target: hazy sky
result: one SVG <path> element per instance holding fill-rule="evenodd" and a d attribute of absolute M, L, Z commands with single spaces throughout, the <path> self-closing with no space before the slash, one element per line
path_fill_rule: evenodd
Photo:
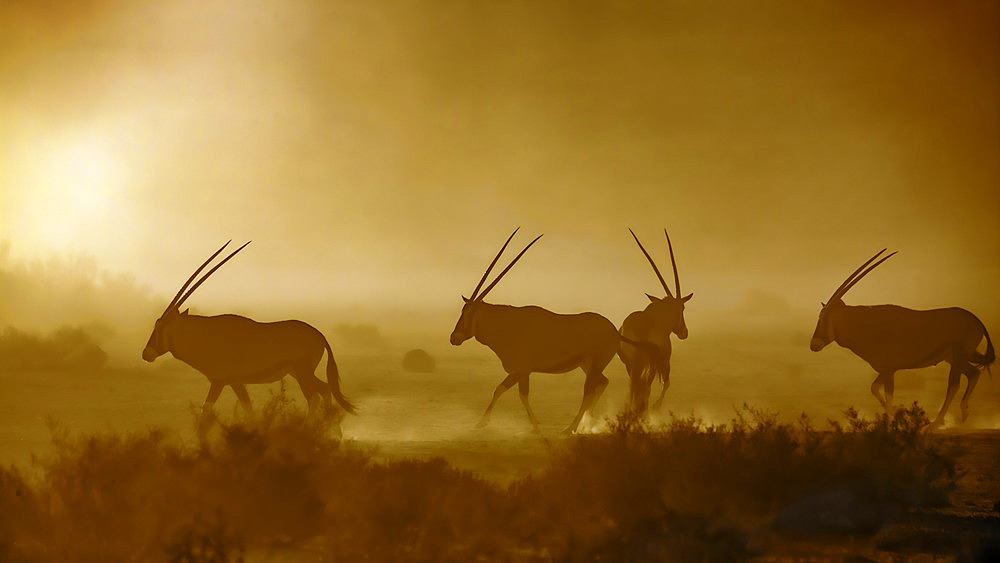
<path fill-rule="evenodd" d="M 201 261 L 227 239 L 255 241 L 198 293 L 200 305 L 264 302 L 457 309 L 513 226 L 523 226 L 515 246 L 544 231 L 546 235 L 490 297 L 499 302 L 540 304 L 559 311 L 598 310 L 616 321 L 645 302 L 641 292 L 663 294 L 626 230 L 634 227 L 670 277 L 662 227 L 671 230 L 685 291 L 697 293 L 689 308 L 731 307 L 750 295 L 769 308 L 769 293 L 781 295 L 794 308 L 816 309 L 852 269 L 885 245 L 901 252 L 846 297 L 849 303 L 893 302 L 916 307 L 960 305 L 997 320 L 1000 313 L 1000 6 L 997 2 L 407 2 L 272 1 L 88 2 L 9 0 L 0 5 L 0 232 L 20 258 L 70 252 L 89 253 L 107 270 L 131 272 L 158 292 L 171 293 Z"/>

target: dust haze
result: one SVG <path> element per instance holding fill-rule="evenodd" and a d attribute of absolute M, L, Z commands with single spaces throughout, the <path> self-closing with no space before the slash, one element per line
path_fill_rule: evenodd
<path fill-rule="evenodd" d="M 883 247 L 900 252 L 846 294 L 847 305 L 891 303 L 917 309 L 959 307 L 972 311 L 995 336 L 1000 332 L 1000 5 L 995 2 L 545 2 L 139 1 L 12 1 L 0 3 L 0 441 L 0 557 L 87 559 L 85 553 L 161 556 L 167 532 L 183 535 L 175 550 L 203 532 L 202 509 L 251 549 L 304 558 L 312 548 L 346 557 L 453 559 L 625 556 L 591 526 L 617 517 L 611 533 L 648 543 L 650 521 L 666 536 L 697 527 L 700 560 L 780 552 L 780 512 L 849 476 L 906 510 L 951 498 L 963 542 L 980 541 L 961 518 L 994 518 L 1000 385 L 982 377 L 964 424 L 953 407 L 943 434 L 972 448 L 961 459 L 922 427 L 941 404 L 949 376 L 946 365 L 899 373 L 894 401 L 911 407 L 869 424 L 883 411 L 869 393 L 874 370 L 846 349 L 808 350 L 821 305 L 859 264 Z M 651 421 L 674 424 L 668 434 L 649 433 L 623 418 L 629 379 L 618 357 L 604 371 L 611 383 L 574 438 L 554 438 L 576 414 L 584 384 L 580 371 L 531 376 L 531 402 L 540 422 L 536 436 L 514 392 L 499 399 L 487 429 L 474 428 L 505 370 L 495 354 L 477 341 L 448 344 L 464 302 L 510 231 L 521 228 L 498 269 L 532 238 L 545 234 L 489 294 L 489 302 L 605 315 L 616 327 L 664 291 L 629 234 L 633 228 L 669 280 L 668 229 L 685 295 L 688 339 L 672 341 L 671 385 Z M 210 382 L 170 354 L 145 364 L 140 355 L 157 318 L 196 267 L 226 240 L 252 242 L 183 304 L 194 315 L 240 314 L 263 322 L 297 318 L 317 328 L 332 345 L 345 393 L 360 410 L 342 421 L 344 445 L 304 422 L 305 400 L 295 382 L 248 386 L 257 415 L 243 415 L 232 387 L 214 407 L 223 424 L 196 436 Z M 364 538 L 349 526 L 440 502 L 451 499 L 438 515 L 459 538 L 413 532 L 436 547 L 410 552 L 406 526 L 372 526 Z M 121 509 L 135 490 L 101 490 L 115 514 L 71 504 L 73 478 L 94 474 L 99 487 L 135 483 L 138 492 L 182 490 L 188 500 Z M 571 523 L 571 532 L 524 519 L 525 541 L 500 538 L 487 506 L 498 501 Z M 783 446 L 796 438 L 783 463 L 747 441 L 733 463 L 700 463 L 732 452 L 742 435 Z M 276 458 L 307 475 L 289 498 L 270 464 Z M 854 433 L 791 426 L 803 413 L 816 423 L 845 419 Z M 109 538 L 77 524 L 119 522 L 134 533 Z M 640 515 L 615 487 L 625 483 L 651 502 Z M 890 427 L 892 464 L 870 468 Z M 246 502 L 231 469 L 244 468 L 256 496 Z M 355 480 L 350 499 L 327 476 L 332 470 Z M 585 504 L 600 517 L 573 508 L 584 490 L 604 495 Z M 647 459 L 619 449 L 634 440 L 651 445 Z M 670 544 L 658 553 L 684 560 L 687 546 Z M 402 360 L 416 349 L 424 367 L 410 370 Z M 69 526 L 61 544 L 35 541 Z M 741 494 L 756 511 L 753 523 L 742 512 Z M 726 472 L 748 466 L 754 482 Z M 759 496 L 764 480 L 781 494 Z M 251 457 L 241 435 L 262 448 Z M 263 516 L 243 503 L 274 508 Z"/>
<path fill-rule="evenodd" d="M 497 303 L 537 304 L 559 312 L 596 311 L 618 323 L 660 289 L 625 230 L 636 229 L 662 264 L 667 258 L 660 230 L 670 228 L 685 289 L 696 293 L 686 312 L 693 346 L 710 334 L 720 342 L 712 356 L 731 356 L 725 349 L 763 340 L 805 344 L 821 300 L 869 253 L 886 245 L 901 254 L 851 291 L 848 303 L 896 303 L 915 308 L 961 306 L 973 311 L 991 328 L 1000 318 L 1000 165 L 1000 58 L 997 6 L 987 3 L 837 3 L 709 4 L 441 3 L 247 3 L 45 3 L 12 2 L 3 7 L 0 52 L 0 235 L 4 241 L 3 324 L 44 331 L 66 324 L 104 326 L 113 365 L 132 365 L 154 318 L 182 281 L 221 240 L 254 240 L 251 246 L 202 288 L 189 305 L 202 314 L 234 312 L 265 320 L 297 317 L 342 335 L 344 350 L 420 346 L 442 354 L 479 355 L 472 345 L 451 351 L 445 341 L 462 303 L 511 226 L 547 235 L 490 296 Z"/>

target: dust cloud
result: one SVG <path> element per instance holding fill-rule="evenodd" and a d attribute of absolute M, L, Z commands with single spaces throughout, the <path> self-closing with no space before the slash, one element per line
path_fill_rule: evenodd
<path fill-rule="evenodd" d="M 200 302 L 224 308 L 339 307 L 369 311 L 452 312 L 512 225 L 548 235 L 495 294 L 497 301 L 540 304 L 559 311 L 596 310 L 619 322 L 655 286 L 627 235 L 629 225 L 648 238 L 669 227 L 686 285 L 698 295 L 691 312 L 727 309 L 758 290 L 782 295 L 794 308 L 811 311 L 859 261 L 884 245 L 902 251 L 896 262 L 852 293 L 859 302 L 899 302 L 916 308 L 960 305 L 997 320 L 1000 243 L 1000 175 L 994 159 L 1000 148 L 1000 70 L 996 7 L 989 3 L 771 4 L 765 7 L 676 3 L 579 6 L 575 3 L 433 3 L 428 5 L 254 2 L 235 10 L 223 3 L 6 3 L 2 13 L 0 136 L 0 234 L 25 259 L 78 251 L 167 295 L 220 240 L 255 240 L 249 252 L 200 292 Z"/>
<path fill-rule="evenodd" d="M 1000 189 L 1000 57 L 997 6 L 987 3 L 775 3 L 764 6 L 636 2 L 613 6 L 567 3 L 296 3 L 251 2 L 237 11 L 224 2 L 130 3 L 100 1 L 74 4 L 11 2 L 0 8 L 0 235 L 4 242 L 0 323 L 45 335 L 65 325 L 94 329 L 113 366 L 133 367 L 153 321 L 182 282 L 222 240 L 254 242 L 199 290 L 189 304 L 199 314 L 238 313 L 262 320 L 299 318 L 319 327 L 344 355 L 428 349 L 444 367 L 450 359 L 496 360 L 475 342 L 456 349 L 445 343 L 463 302 L 507 232 L 522 224 L 521 238 L 547 234 L 490 295 L 496 303 L 537 304 L 558 312 L 596 311 L 618 324 L 661 289 L 626 231 L 634 228 L 661 265 L 668 262 L 662 228 L 670 230 L 684 292 L 695 292 L 685 314 L 692 337 L 676 347 L 675 363 L 701 345 L 718 344 L 696 365 L 723 365 L 746 350 L 768 350 L 779 364 L 806 343 L 822 301 L 866 257 L 884 245 L 901 252 L 847 295 L 848 304 L 895 303 L 915 308 L 961 306 L 974 312 L 990 327 L 1000 326 Z M 793 361 L 805 371 L 829 364 L 829 353 Z"/>

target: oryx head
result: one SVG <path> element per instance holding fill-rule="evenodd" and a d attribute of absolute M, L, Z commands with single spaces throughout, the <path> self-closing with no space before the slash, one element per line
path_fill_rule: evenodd
<path fill-rule="evenodd" d="M 538 236 L 525 247 L 493 281 L 486 289 L 479 293 L 480 289 L 493 268 L 518 230 L 518 227 L 506 241 L 489 266 L 469 298 L 462 297 L 464 303 L 460 316 L 450 337 L 450 342 L 457 346 L 475 335 L 476 311 L 478 306 L 489 292 L 523 255 L 542 235 Z"/>
<path fill-rule="evenodd" d="M 673 269 L 676 295 L 671 292 L 654 261 L 631 229 L 629 230 L 641 250 L 652 267 L 666 293 L 665 298 L 659 298 L 646 293 L 650 303 L 644 310 L 650 313 L 653 319 L 666 334 L 673 333 L 680 339 L 687 339 L 688 331 L 683 315 L 686 302 L 690 300 L 694 293 L 682 297 L 678 273 L 671 242 L 666 230 L 664 228 Z"/>
<path fill-rule="evenodd" d="M 826 303 L 821 303 L 822 307 L 819 316 L 816 328 L 810 342 L 810 350 L 820 351 L 837 337 L 835 329 L 840 312 L 845 305 L 842 298 L 853 286 L 871 271 L 896 253 L 896 251 L 880 259 L 869 267 L 868 266 L 887 250 L 882 249 L 853 272 L 838 288 Z"/>
<path fill-rule="evenodd" d="M 180 307 L 203 282 L 237 253 L 250 243 L 249 241 L 229 255 L 210 270 L 188 290 L 188 286 L 194 279 L 216 256 L 220 254 L 231 241 L 229 241 L 211 256 L 193 273 L 183 285 L 161 315 L 155 322 L 153 330 L 142 353 L 142 358 L 149 363 L 169 351 L 169 347 L 166 335 L 166 327 L 181 316 L 187 315 L 187 310 L 181 312 Z"/>

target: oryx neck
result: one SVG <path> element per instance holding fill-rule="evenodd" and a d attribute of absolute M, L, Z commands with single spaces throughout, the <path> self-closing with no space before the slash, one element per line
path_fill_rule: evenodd
<path fill-rule="evenodd" d="M 510 306 L 492 304 L 484 301 L 480 301 L 475 304 L 472 314 L 470 326 L 470 334 L 479 342 L 488 346 L 493 340 L 503 323 L 497 322 L 502 313 L 505 308 Z"/>
<path fill-rule="evenodd" d="M 163 338 L 164 350 L 172 354 L 177 358 L 177 350 L 175 346 L 177 341 L 178 331 L 190 330 L 191 322 L 197 319 L 204 319 L 205 317 L 197 315 L 185 314 L 179 314 L 173 318 L 170 322 L 164 325 L 162 329 L 163 333 Z"/>
<path fill-rule="evenodd" d="M 832 341 L 843 347 L 850 349 L 851 342 L 841 340 L 841 332 L 837 330 L 840 323 L 845 321 L 845 316 L 852 313 L 855 307 L 842 304 L 830 312 L 828 322 L 829 328 L 828 330 Z"/>

